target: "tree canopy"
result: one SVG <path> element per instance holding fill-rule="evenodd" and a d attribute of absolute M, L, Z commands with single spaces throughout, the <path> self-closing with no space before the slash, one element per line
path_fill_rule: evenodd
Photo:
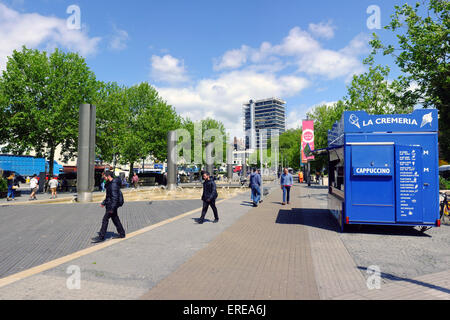
<path fill-rule="evenodd" d="M 434 107 L 438 109 L 440 114 L 439 124 L 440 130 L 440 143 L 442 155 L 448 160 L 450 159 L 450 69 L 449 61 L 450 53 L 450 39 L 449 35 L 450 19 L 450 2 L 446 0 L 430 0 L 418 2 L 414 5 L 405 4 L 401 6 L 396 6 L 390 22 L 384 29 L 394 32 L 399 42 L 395 44 L 384 44 L 375 33 L 371 44 L 373 49 L 372 56 L 380 52 L 384 55 L 392 55 L 395 59 L 396 63 L 404 74 L 406 80 L 410 82 L 414 81 L 417 85 L 415 92 L 420 98 L 422 104 L 426 107 Z"/>
<path fill-rule="evenodd" d="M 69 153 L 74 151 L 73 146 L 77 144 L 78 128 L 78 113 L 80 104 L 92 101 L 97 89 L 97 82 L 94 74 L 89 68 L 83 58 L 75 53 L 66 53 L 57 49 L 49 55 L 45 52 L 30 49 L 23 47 L 21 51 L 15 50 L 9 59 L 5 70 L 0 78 L 0 92 L 1 114 L 4 127 L 0 133 L 1 144 L 6 144 L 4 151 L 20 154 L 33 151 L 39 156 L 45 156 L 50 161 L 50 173 L 53 174 L 53 165 L 56 148 L 60 146 L 65 151 Z"/>

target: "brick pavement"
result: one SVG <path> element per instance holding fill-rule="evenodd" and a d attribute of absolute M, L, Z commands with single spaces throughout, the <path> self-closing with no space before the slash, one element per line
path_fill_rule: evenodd
<path fill-rule="evenodd" d="M 301 214 L 292 209 L 300 204 L 299 194 L 300 188 L 293 188 L 293 203 L 289 206 L 282 207 L 279 202 L 280 192 L 276 191 L 267 197 L 264 202 L 259 208 L 251 210 L 196 255 L 145 295 L 142 299 L 192 299 L 196 300 L 213 299 L 221 300 L 236 299 L 264 300 L 268 299 L 283 300 L 316 299 L 320 298 L 314 275 L 314 269 L 308 232 Z"/>
<path fill-rule="evenodd" d="M 273 299 L 297 300 L 308 299 L 365 299 L 450 299 L 450 271 L 441 272 L 411 279 L 398 279 L 392 283 L 382 285 L 381 290 L 369 290 L 362 270 L 358 268 L 341 239 L 335 222 L 326 209 L 326 190 L 319 187 L 308 188 L 298 185 L 292 189 L 293 204 L 283 207 L 279 204 L 280 191 L 274 191 L 260 208 L 252 210 L 240 219 L 236 223 L 142 297 L 149 300 L 184 299 L 202 300 L 209 299 L 225 300 L 234 299 L 258 300 Z"/>

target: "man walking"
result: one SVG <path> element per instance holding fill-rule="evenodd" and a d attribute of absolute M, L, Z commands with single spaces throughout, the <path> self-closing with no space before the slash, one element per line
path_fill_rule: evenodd
<path fill-rule="evenodd" d="M 287 168 L 286 169 L 285 167 L 284 172 L 281 176 L 281 182 L 280 180 L 281 188 L 283 191 L 283 200 L 282 205 L 286 205 L 286 199 L 288 206 L 290 203 L 290 194 L 291 188 L 293 185 L 293 178 L 291 174 L 289 172 Z"/>
<path fill-rule="evenodd" d="M 203 224 L 205 216 L 210 205 L 212 209 L 215 217 L 214 223 L 218 223 L 219 219 L 218 212 L 215 203 L 218 195 L 215 182 L 211 178 L 209 172 L 204 172 L 203 175 L 204 184 L 203 185 L 203 196 L 202 194 L 203 206 L 202 214 L 198 222 L 199 224 Z"/>
<path fill-rule="evenodd" d="M 104 208 L 106 207 L 106 212 L 103 218 L 102 222 L 102 226 L 100 232 L 98 233 L 98 237 L 93 238 L 93 243 L 104 242 L 108 226 L 109 220 L 110 218 L 112 220 L 119 234 L 118 236 L 114 236 L 114 238 L 125 238 L 126 236 L 125 231 L 118 216 L 118 208 L 123 205 L 123 196 L 120 191 L 121 183 L 121 178 L 114 178 L 112 172 L 108 171 L 104 174 L 107 182 L 105 188 L 106 186 L 106 199 L 102 202 L 101 207 Z"/>
<path fill-rule="evenodd" d="M 253 171 L 250 177 L 250 181 L 252 196 L 253 206 L 257 208 L 261 198 L 261 177 L 258 173 L 256 169 L 253 169 Z"/>

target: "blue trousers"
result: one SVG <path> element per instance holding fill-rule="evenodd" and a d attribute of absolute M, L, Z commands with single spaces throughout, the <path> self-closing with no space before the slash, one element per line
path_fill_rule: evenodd
<path fill-rule="evenodd" d="M 256 185 L 257 186 L 252 186 L 252 199 L 255 204 L 257 204 L 259 203 L 261 198 L 261 194 L 260 187 Z"/>
<path fill-rule="evenodd" d="M 13 199 L 14 199 L 15 195 L 15 192 L 12 186 L 8 186 L 8 190 L 7 197 Z"/>
<path fill-rule="evenodd" d="M 283 186 L 283 203 L 286 203 L 286 199 L 287 197 L 287 202 L 290 202 L 290 193 L 291 187 L 289 186 Z"/>

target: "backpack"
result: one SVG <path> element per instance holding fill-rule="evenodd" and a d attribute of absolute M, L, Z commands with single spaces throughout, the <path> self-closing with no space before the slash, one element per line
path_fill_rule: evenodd
<path fill-rule="evenodd" d="M 124 199 L 123 194 L 121 190 L 119 190 L 119 196 L 118 207 L 122 207 L 124 204 Z"/>

